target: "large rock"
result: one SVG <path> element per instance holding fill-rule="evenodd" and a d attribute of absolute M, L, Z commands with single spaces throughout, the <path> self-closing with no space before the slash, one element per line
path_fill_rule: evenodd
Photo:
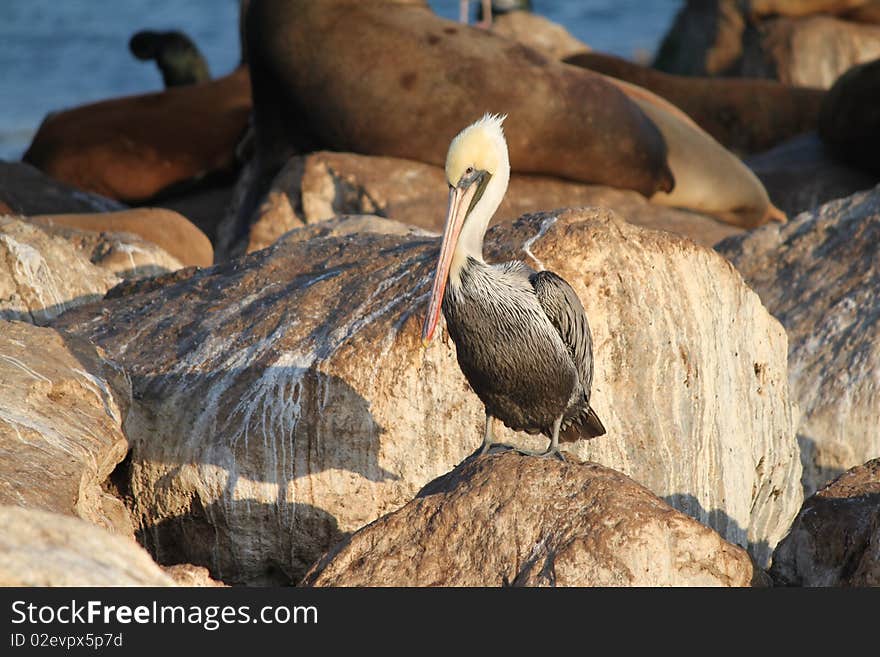
<path fill-rule="evenodd" d="M 142 240 L 156 245 L 173 258 L 178 267 L 169 263 L 168 270 L 179 268 L 179 266 L 208 266 L 213 264 L 213 249 L 208 237 L 185 217 L 174 211 L 158 208 L 139 208 L 118 212 L 52 215 L 39 215 L 31 217 L 31 222 L 51 226 L 61 226 L 77 230 L 104 233 L 126 233 L 135 235 Z M 130 254 L 145 250 L 132 248 Z"/>
<path fill-rule="evenodd" d="M 853 7 L 848 3 L 850 11 L 838 11 L 839 16 L 820 13 L 828 8 L 816 10 L 815 4 L 794 0 L 789 3 L 794 10 L 778 13 L 775 8 L 755 6 L 740 0 L 688 0 L 665 37 L 652 65 L 661 71 L 683 75 L 717 75 L 753 78 L 771 78 L 790 85 L 828 89 L 849 67 L 877 58 L 880 54 L 880 25 L 870 23 L 871 19 L 880 16 L 876 6 Z M 752 10 L 746 15 L 743 10 L 749 4 Z"/>
<path fill-rule="evenodd" d="M 563 26 L 553 22 L 542 16 L 528 11 L 512 11 L 492 17 L 491 32 L 518 42 L 536 50 L 551 59 L 561 60 L 568 56 L 578 53 L 591 51 L 590 47 L 573 36 Z"/>
<path fill-rule="evenodd" d="M 450 473 L 428 484 L 410 503 L 353 534 L 331 550 L 308 572 L 304 583 L 317 586 L 749 586 L 757 573 L 746 551 L 725 541 L 715 532 L 673 508 L 624 475 L 599 465 L 542 459 L 509 453 L 469 459 Z"/>
<path fill-rule="evenodd" d="M 793 395 L 800 408 L 801 416 L 798 432 L 802 452 L 804 485 L 807 495 L 845 470 L 880 455 L 880 384 L 880 269 L 877 252 L 880 235 L 880 187 L 823 205 L 785 225 L 762 228 L 749 235 L 724 241 L 716 247 L 734 263 L 771 312 L 784 324 L 789 337 L 789 378 Z"/>
<path fill-rule="evenodd" d="M 233 243 L 228 252 L 233 256 L 267 247 L 289 230 L 345 214 L 375 214 L 435 232 L 442 232 L 448 200 L 448 185 L 442 168 L 409 160 L 323 151 L 292 158 L 276 178 L 246 231 L 235 230 L 231 224 L 226 224 L 221 243 Z M 512 220 L 524 214 L 550 207 L 598 206 L 611 208 L 632 223 L 682 234 L 710 247 L 725 237 L 742 233 L 741 229 L 708 216 L 650 203 L 636 192 L 545 177 L 513 174 L 508 191 L 496 215 L 497 220 Z M 245 234 L 235 242 L 237 234 Z"/>
<path fill-rule="evenodd" d="M 41 228 L 13 218 L 0 216 L 0 319 L 18 319 L 39 323 L 44 323 L 69 308 L 99 298 L 120 280 L 113 273 L 92 264 L 87 256 L 63 237 L 49 234 Z"/>
<path fill-rule="evenodd" d="M 874 187 L 880 180 L 880 176 L 863 171 L 836 159 L 814 131 L 790 140 L 766 152 L 748 158 L 744 161 L 756 174 L 767 190 L 772 201 L 790 217 L 828 202 Z"/>
<path fill-rule="evenodd" d="M 113 535 L 82 520 L 36 509 L 24 509 L 12 506 L 0 506 L 0 575 L 0 586 L 37 587 L 57 587 L 175 586 L 174 581 L 151 559 L 149 554 L 132 539 Z"/>
<path fill-rule="evenodd" d="M 372 234 L 306 239 L 320 224 L 287 234 L 272 247 L 210 269 L 128 284 L 102 303 L 67 312 L 56 325 L 93 339 L 130 372 L 137 404 L 125 426 L 132 444 L 131 501 L 142 538 L 161 562 L 188 562 L 210 566 L 212 575 L 230 583 L 297 580 L 322 552 L 344 535 L 407 503 L 426 482 L 450 470 L 480 443 L 483 407 L 464 381 L 450 340 L 435 340 L 427 350 L 420 348 L 420 326 L 437 252 L 436 239 Z M 595 343 L 596 369 L 592 402 L 608 430 L 607 436 L 573 446 L 575 454 L 620 470 L 733 542 L 747 547 L 762 565 L 801 505 L 800 468 L 786 373 L 787 336 L 730 264 L 713 251 L 676 236 L 632 226 L 607 211 L 590 209 L 532 216 L 491 229 L 487 244 L 490 261 L 517 258 L 554 270 L 571 282 L 587 307 Z M 498 438 L 534 448 L 546 446 L 543 439 L 502 431 Z"/>
<path fill-rule="evenodd" d="M 211 578 L 207 568 L 190 564 L 177 564 L 170 566 L 163 566 L 162 569 L 166 574 L 172 578 L 177 586 L 186 587 L 225 587 L 225 585 Z"/>
<path fill-rule="evenodd" d="M 658 70 L 679 75 L 702 76 L 722 75 L 734 70 L 742 54 L 742 41 L 746 26 L 746 20 L 742 12 L 739 0 L 687 0 L 684 7 L 678 12 L 672 25 L 660 45 L 652 65 Z"/>
<path fill-rule="evenodd" d="M 812 586 L 880 586 L 880 459 L 874 459 L 845 473 L 806 500 L 789 533 L 778 546 L 774 554 L 771 575 L 777 583 L 785 585 Z"/>
<path fill-rule="evenodd" d="M 73 230 L 62 226 L 37 225 L 26 220 L 0 215 L 0 319 L 14 319 L 43 324 L 70 308 L 99 298 L 124 278 L 135 278 L 181 269 L 181 263 L 154 244 L 142 240 L 134 235 Z"/>
<path fill-rule="evenodd" d="M 743 55 L 736 74 L 746 77 L 767 77 L 792 85 L 829 89 L 843 72 L 855 65 L 880 57 L 880 25 L 856 23 L 829 16 L 816 15 L 800 18 L 783 17 L 762 22 L 744 41 Z"/>
<path fill-rule="evenodd" d="M 21 162 L 12 162 L 0 161 L 0 214 L 49 214 L 95 212 L 122 210 L 125 206 L 114 200 L 84 191 L 51 178 L 32 165 Z"/>
<path fill-rule="evenodd" d="M 132 535 L 131 523 L 123 504 L 105 490 L 104 482 L 127 452 L 128 445 L 122 426 L 131 402 L 130 382 L 124 372 L 86 341 L 81 338 L 25 323 L 0 320 L 0 504 L 18 505 L 31 509 L 39 508 L 79 517 L 123 534 Z"/>

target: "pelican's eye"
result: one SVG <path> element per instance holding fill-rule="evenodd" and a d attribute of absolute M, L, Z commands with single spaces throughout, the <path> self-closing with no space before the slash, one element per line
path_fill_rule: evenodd
<path fill-rule="evenodd" d="M 466 174 L 471 174 L 474 172 L 474 168 L 473 166 L 469 166 L 466 170 Z"/>

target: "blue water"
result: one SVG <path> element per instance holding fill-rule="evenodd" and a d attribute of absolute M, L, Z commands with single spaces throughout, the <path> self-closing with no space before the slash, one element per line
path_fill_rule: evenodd
<path fill-rule="evenodd" d="M 48 112 L 110 97 L 162 89 L 161 76 L 153 63 L 137 61 L 128 51 L 129 36 L 141 29 L 181 29 L 189 34 L 203 52 L 215 77 L 229 72 L 239 60 L 238 0 L 0 0 L 0 159 L 19 159 L 43 118 Z M 534 11 L 566 26 L 569 31 L 595 49 L 629 58 L 654 52 L 678 8 L 681 0 L 533 0 Z M 458 18 L 458 0 L 430 0 L 435 12 L 450 19 Z"/>

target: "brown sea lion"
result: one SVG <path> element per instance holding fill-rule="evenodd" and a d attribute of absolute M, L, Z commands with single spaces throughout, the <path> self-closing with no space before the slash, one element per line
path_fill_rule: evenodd
<path fill-rule="evenodd" d="M 170 210 L 150 208 L 139 208 L 115 212 L 82 214 L 38 215 L 30 217 L 29 221 L 39 224 L 53 226 L 61 226 L 95 232 L 120 233 L 131 233 L 159 246 L 186 266 L 210 266 L 213 262 L 213 250 L 210 242 L 203 232 L 181 215 Z"/>
<path fill-rule="evenodd" d="M 23 159 L 56 179 L 76 187 L 130 203 L 144 202 L 170 190 L 212 177 L 223 176 L 231 178 L 236 168 L 235 148 L 247 125 L 251 107 L 249 75 L 246 68 L 239 68 L 231 74 L 205 83 L 168 89 L 162 92 L 112 99 L 51 114 L 44 120 Z"/>
<path fill-rule="evenodd" d="M 866 5 L 872 4 L 870 0 L 747 0 L 747 12 L 754 20 L 769 16 L 780 16 L 797 17 L 818 14 L 841 15 L 858 10 Z"/>
<path fill-rule="evenodd" d="M 860 6 L 839 15 L 848 21 L 867 23 L 880 23 L 880 0 L 871 0 Z"/>
<path fill-rule="evenodd" d="M 678 76 L 661 72 L 614 56 L 595 52 L 585 52 L 567 57 L 563 61 L 643 87 L 668 100 L 688 114 L 698 125 L 726 147 L 741 155 L 762 152 L 794 136 L 816 128 L 824 90 L 789 86 L 772 80 Z"/>
<path fill-rule="evenodd" d="M 880 174 L 880 159 L 876 156 L 880 145 L 880 59 L 852 67 L 837 80 L 828 92 L 822 107 L 819 122 L 819 136 L 834 156 L 851 165 L 876 174 Z"/>
<path fill-rule="evenodd" d="M 449 140 L 463 126 L 489 111 L 509 114 L 505 126 L 509 138 L 510 158 L 516 170 L 632 189 L 648 196 L 674 185 L 666 160 L 666 144 L 656 127 L 633 102 L 601 76 L 547 59 L 533 50 L 487 32 L 438 18 L 421 0 L 388 0 L 365 2 L 353 0 L 252 0 L 246 19 L 246 41 L 253 85 L 256 145 L 260 183 L 242 206 L 247 216 L 275 173 L 291 154 L 320 148 L 407 158 L 440 165 L 444 160 Z"/>

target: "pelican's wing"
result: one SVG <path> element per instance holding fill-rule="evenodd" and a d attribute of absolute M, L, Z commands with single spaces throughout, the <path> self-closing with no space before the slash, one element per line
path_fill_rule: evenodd
<path fill-rule="evenodd" d="M 543 271 L 533 274 L 529 278 L 541 306 L 567 347 L 577 369 L 587 400 L 589 399 L 593 376 L 592 339 L 585 311 L 579 298 L 573 289 L 564 279 L 550 271 Z M 579 422 L 591 437 L 604 434 L 605 430 L 592 408 L 587 408 L 586 412 Z"/>

